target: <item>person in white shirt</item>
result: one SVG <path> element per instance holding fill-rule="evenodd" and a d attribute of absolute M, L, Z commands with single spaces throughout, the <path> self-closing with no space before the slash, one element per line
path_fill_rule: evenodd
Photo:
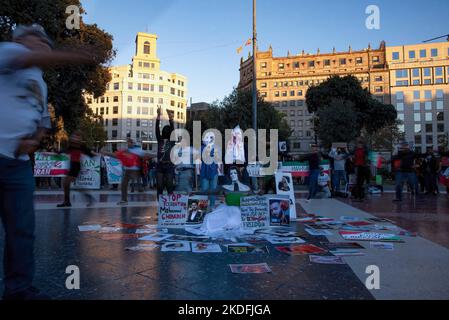
<path fill-rule="evenodd" d="M 320 192 L 324 192 L 327 198 L 331 198 L 330 184 L 330 180 L 329 175 L 325 173 L 323 168 L 321 166 L 320 168 L 320 173 L 318 177 L 318 187 Z"/>

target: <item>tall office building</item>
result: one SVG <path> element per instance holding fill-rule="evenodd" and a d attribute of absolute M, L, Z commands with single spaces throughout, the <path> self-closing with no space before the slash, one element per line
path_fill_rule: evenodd
<path fill-rule="evenodd" d="M 414 144 L 417 151 L 424 152 L 428 149 L 436 150 L 444 139 L 449 126 L 449 41 L 423 44 L 387 47 L 387 59 L 390 72 L 392 103 L 396 107 L 399 118 L 405 123 L 400 129 L 405 131 L 406 139 Z"/>
<path fill-rule="evenodd" d="M 284 113 L 293 133 L 289 142 L 291 154 L 300 154 L 310 151 L 310 144 L 315 142 L 312 119 L 312 114 L 308 114 L 305 98 L 308 88 L 326 81 L 330 75 L 353 75 L 361 81 L 363 87 L 368 89 L 377 99 L 385 103 L 390 103 L 390 93 L 389 72 L 387 67 L 385 43 L 383 41 L 378 49 L 373 49 L 369 46 L 366 50 L 354 51 L 350 48 L 345 52 L 341 52 L 323 53 L 309 54 L 287 55 L 287 57 L 273 57 L 273 51 L 271 45 L 268 51 L 257 51 L 257 89 L 265 100 L 273 103 L 278 110 Z M 240 78 L 239 89 L 251 89 L 253 76 L 252 56 L 246 60 L 242 59 L 240 67 Z"/>
<path fill-rule="evenodd" d="M 174 112 L 175 129 L 184 127 L 187 116 L 187 78 L 179 74 L 160 70 L 161 62 L 157 55 L 157 35 L 145 33 L 138 33 L 136 37 L 136 51 L 130 65 L 113 67 L 110 69 L 112 80 L 107 86 L 106 93 L 102 97 L 95 99 L 91 96 L 86 96 L 87 102 L 93 112 L 103 117 L 104 126 L 108 136 L 107 144 L 111 150 L 115 150 L 125 144 L 127 138 L 132 138 L 141 144 L 144 150 L 155 150 L 156 139 L 155 134 L 155 123 L 158 107 L 162 107 L 162 125 L 168 124 L 167 109 Z"/>

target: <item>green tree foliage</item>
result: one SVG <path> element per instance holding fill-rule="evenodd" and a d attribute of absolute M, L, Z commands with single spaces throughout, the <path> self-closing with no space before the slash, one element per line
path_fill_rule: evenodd
<path fill-rule="evenodd" d="M 105 142 L 107 139 L 107 134 L 102 123 L 102 119 L 101 116 L 95 115 L 90 109 L 86 115 L 79 123 L 79 129 L 82 133 L 82 137 L 88 147 L 94 150 L 100 150 L 105 146 Z"/>
<path fill-rule="evenodd" d="M 225 129 L 231 129 L 239 125 L 243 131 L 252 127 L 252 91 L 241 91 L 234 89 L 232 93 L 227 96 L 221 101 L 217 101 L 213 103 L 202 121 L 202 130 L 213 128 L 219 130 L 224 137 Z M 264 99 L 258 95 L 258 129 L 278 129 L 279 140 L 285 140 L 291 135 L 291 130 L 286 121 L 284 114 L 276 110 L 273 105 L 263 100 Z M 267 131 L 267 136 L 270 134 Z"/>
<path fill-rule="evenodd" d="M 385 127 L 395 124 L 397 114 L 395 108 L 391 105 L 384 104 L 373 98 L 367 89 L 363 89 L 358 79 L 353 76 L 348 76 L 342 77 L 336 76 L 332 76 L 325 82 L 308 90 L 306 96 L 306 101 L 310 113 L 315 113 L 315 131 L 323 143 L 328 146 L 333 142 L 337 141 L 336 137 L 332 139 L 332 134 L 341 130 L 342 134 L 338 136 L 341 140 L 338 142 L 348 142 L 361 135 L 363 129 L 369 134 L 373 134 Z M 337 109 L 344 106 L 344 111 L 340 112 L 332 109 Z M 331 120 L 325 118 L 329 116 Z"/>
<path fill-rule="evenodd" d="M 405 134 L 397 128 L 404 123 L 400 120 L 397 120 L 391 125 L 386 126 L 372 134 L 368 134 L 365 130 L 362 134 L 364 141 L 366 141 L 372 150 L 381 151 L 388 151 L 392 152 L 394 150 L 394 146 L 398 144 L 400 141 L 405 139 Z"/>
<path fill-rule="evenodd" d="M 112 43 L 112 36 L 94 24 L 84 24 L 81 18 L 80 29 L 68 30 L 65 25 L 67 17 L 66 8 L 71 5 L 75 5 L 79 7 L 82 14 L 84 13 L 80 1 L 76 0 L 0 0 L 0 40 L 9 40 L 12 31 L 19 24 L 27 24 L 38 23 L 43 26 L 48 34 L 54 40 L 56 49 L 89 50 L 95 58 L 95 64 L 88 65 L 59 67 L 46 71 L 45 77 L 48 87 L 48 94 L 49 102 L 54 106 L 56 118 L 62 117 L 65 128 L 69 133 L 78 128 L 80 122 L 86 117 L 87 107 L 83 95 L 88 93 L 98 97 L 104 94 L 107 84 L 111 79 L 108 66 L 115 55 Z"/>

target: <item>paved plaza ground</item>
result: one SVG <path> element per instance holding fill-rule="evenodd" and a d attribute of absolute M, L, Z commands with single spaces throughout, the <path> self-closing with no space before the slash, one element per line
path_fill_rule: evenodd
<path fill-rule="evenodd" d="M 195 254 L 191 252 L 164 253 L 157 250 L 150 252 L 133 252 L 124 249 L 137 244 L 137 239 L 121 239 L 103 238 L 97 234 L 79 232 L 78 226 L 84 224 L 113 224 L 117 223 L 156 224 L 157 205 L 154 192 L 130 195 L 128 207 L 116 207 L 120 193 L 111 191 L 94 192 L 97 201 L 93 208 L 86 208 L 81 195 L 75 191 L 71 209 L 58 209 L 54 206 L 62 201 L 62 193 L 50 191 L 36 193 L 36 285 L 55 299 L 165 299 L 195 300 L 222 299 L 231 300 L 354 299 L 358 300 L 383 299 L 449 299 L 449 274 L 446 269 L 449 264 L 449 213 L 448 198 L 445 194 L 425 197 L 416 201 L 407 195 L 401 204 L 392 203 L 393 194 L 370 195 L 364 203 L 354 203 L 350 200 L 325 199 L 306 203 L 302 192 L 297 192 L 297 206 L 298 214 L 312 213 L 337 219 L 341 216 L 356 216 L 362 218 L 375 216 L 389 218 L 402 228 L 418 233 L 418 237 L 404 237 L 405 243 L 396 243 L 393 252 L 370 248 L 369 243 L 362 243 L 366 248 L 366 255 L 358 257 L 345 257 L 346 265 L 328 265 L 312 264 L 307 256 L 289 256 L 276 250 L 267 242 L 269 254 L 239 254 L 231 253 Z M 228 264 L 265 262 L 271 267 L 273 273 L 261 274 L 232 274 Z M 302 238 L 313 244 L 330 241 L 335 242 L 343 241 L 336 231 L 332 230 L 334 235 L 326 237 L 311 236 L 304 231 L 304 223 L 292 223 Z M 81 274 L 81 290 L 67 290 L 64 284 L 68 275 L 64 272 L 69 265 L 79 266 Z M 380 269 L 381 289 L 369 291 L 365 286 L 367 265 L 377 265 Z M 0 256 L 3 256 L 3 231 L 0 231 Z M 182 230 L 169 230 L 174 233 L 186 233 Z"/>

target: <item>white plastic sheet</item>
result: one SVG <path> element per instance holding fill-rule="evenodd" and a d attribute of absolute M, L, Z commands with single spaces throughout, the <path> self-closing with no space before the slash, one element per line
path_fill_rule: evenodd
<path fill-rule="evenodd" d="M 197 228 L 188 227 L 184 230 L 196 235 L 205 235 L 214 238 L 232 239 L 245 234 L 253 234 L 254 231 L 243 230 L 241 216 L 241 212 L 239 207 L 234 206 L 220 205 L 216 210 L 206 215 L 202 225 Z"/>

